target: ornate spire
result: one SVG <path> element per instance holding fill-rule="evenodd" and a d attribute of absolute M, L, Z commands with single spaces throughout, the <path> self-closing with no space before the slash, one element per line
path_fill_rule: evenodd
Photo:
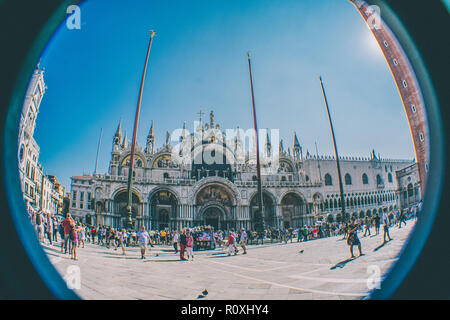
<path fill-rule="evenodd" d="M 127 142 L 127 135 L 125 131 L 125 135 L 122 143 L 122 147 L 125 149 L 126 149 L 128 145 Z"/>
<path fill-rule="evenodd" d="M 267 128 L 266 139 L 266 149 L 268 156 L 271 156 L 271 143 L 269 135 L 269 131 Z"/>
<path fill-rule="evenodd" d="M 294 134 L 294 148 L 296 147 L 300 147 L 300 145 L 295 131 Z"/>
<path fill-rule="evenodd" d="M 119 124 L 113 139 L 113 145 L 115 145 L 119 146 L 121 143 L 122 138 L 121 127 L 121 121 L 120 119 Z"/>
<path fill-rule="evenodd" d="M 147 153 L 153 153 L 154 147 L 154 142 L 155 138 L 154 136 L 154 132 L 153 119 L 151 123 L 151 129 L 150 127 L 149 133 L 147 137 L 147 143 L 145 151 Z"/>
<path fill-rule="evenodd" d="M 214 114 L 212 110 L 210 113 L 210 128 L 213 129 L 214 127 Z"/>
<path fill-rule="evenodd" d="M 121 125 L 121 121 L 120 119 L 118 127 L 116 131 L 115 136 L 116 137 L 122 138 Z"/>
<path fill-rule="evenodd" d="M 294 138 L 293 151 L 293 155 L 295 160 L 301 160 L 302 156 L 302 149 L 299 142 L 295 131 L 294 134 Z"/>
<path fill-rule="evenodd" d="M 284 153 L 283 139 L 280 140 L 279 148 L 279 152 L 280 154 Z"/>
<path fill-rule="evenodd" d="M 166 145 L 168 146 L 170 143 L 170 138 L 171 136 L 169 132 L 167 130 L 166 137 Z"/>

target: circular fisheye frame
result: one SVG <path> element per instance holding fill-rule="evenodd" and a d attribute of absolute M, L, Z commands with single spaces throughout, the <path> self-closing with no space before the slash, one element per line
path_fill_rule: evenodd
<path fill-rule="evenodd" d="M 78 218 L 81 225 L 105 225 L 127 231 L 130 239 L 137 231 L 156 227 L 152 219 L 144 220 L 145 210 L 158 212 L 156 223 L 158 233 L 185 228 L 198 232 L 193 250 L 215 250 L 216 246 L 214 229 L 228 230 L 226 240 L 235 242 L 232 230 L 251 230 L 248 235 L 258 245 L 261 233 L 271 240 L 266 230 L 278 228 L 281 241 L 296 234 L 300 243 L 304 226 L 331 225 L 339 220 L 351 230 L 356 221 L 378 216 L 389 219 L 389 212 L 400 209 L 419 217 L 394 261 L 380 283 L 370 287 L 365 299 L 407 299 L 448 298 L 449 294 L 444 229 L 450 223 L 446 210 L 449 201 L 441 196 L 449 187 L 445 171 L 448 125 L 443 119 L 447 116 L 445 82 L 439 62 L 447 61 L 446 52 L 430 45 L 426 39 L 447 21 L 449 15 L 442 2 L 429 3 L 426 8 L 420 1 L 409 1 L 407 7 L 394 0 L 348 0 L 364 21 L 379 45 L 397 87 L 409 125 L 415 151 L 415 161 L 395 170 L 396 160 L 383 159 L 373 151 L 367 163 L 379 167 L 379 173 L 348 174 L 347 161 L 356 170 L 356 161 L 367 161 L 361 158 L 339 157 L 328 103 L 333 100 L 333 93 L 327 96 L 328 82 L 320 78 L 321 90 L 328 112 L 330 128 L 333 135 L 335 155 L 325 158 L 303 153 L 296 132 L 292 150 L 284 150 L 282 141 L 275 148 L 281 154 L 274 174 L 271 170 L 272 162 L 256 154 L 254 161 L 243 162 L 248 174 L 248 181 L 239 181 L 229 158 L 238 159 L 235 149 L 228 147 L 226 138 L 229 133 L 223 135 L 213 110 L 209 115 L 209 123 L 202 124 L 203 113 L 200 109 L 200 131 L 208 133 L 190 149 L 190 158 L 186 162 L 183 144 L 174 152 L 169 145 L 172 140 L 187 141 L 186 124 L 175 133 L 167 133 L 163 147 L 156 149 L 152 123 L 145 150 L 135 146 L 136 130 L 131 144 L 122 135 L 122 120 L 115 131 L 110 170 L 120 172 L 116 182 L 121 184 L 108 201 L 97 201 L 103 191 L 99 188 L 91 192 L 72 193 L 66 204 L 70 212 L 92 210 Z M 49 1 L 47 5 L 35 3 L 27 4 L 30 13 L 23 13 L 21 1 L 3 1 L 0 5 L 1 39 L 5 37 L 4 30 L 14 33 L 20 41 L 13 41 L 3 60 L 10 61 L 2 77 L 5 84 L 0 100 L 6 108 L 1 110 L 2 137 L 1 200 L 5 214 L 0 233 L 6 245 L 0 248 L 0 257 L 9 262 L 2 266 L 0 297 L 7 299 L 79 299 L 73 277 L 79 268 L 76 263 L 67 266 L 64 278 L 55 262 L 62 258 L 49 259 L 49 249 L 44 250 L 36 236 L 40 231 L 30 219 L 35 219 L 44 203 L 43 191 L 47 182 L 49 186 L 60 185 L 56 179 L 34 170 L 30 163 L 37 165 L 39 147 L 33 137 L 41 99 L 47 89 L 38 60 L 62 25 L 76 29 L 82 23 L 76 19 L 68 20 L 68 16 L 78 9 L 81 1 Z M 178 208 L 190 196 L 198 209 L 199 225 L 180 222 L 171 225 L 173 212 L 189 213 Z M 160 172 L 162 182 L 143 197 L 138 186 L 131 184 L 140 179 L 144 169 Z M 327 170 L 327 160 L 334 171 L 320 173 L 320 183 L 302 166 L 301 181 L 296 182 L 294 172 L 303 162 L 318 165 L 318 170 Z M 182 185 L 193 186 L 189 191 L 173 191 L 162 183 L 175 184 L 174 172 L 186 166 L 190 168 L 182 178 Z M 229 219 L 240 201 L 236 195 L 247 201 L 248 214 L 253 218 L 246 222 Z M 258 74 L 252 74 L 252 57 L 249 52 L 248 60 L 253 108 L 252 129 L 257 129 L 254 84 Z M 97 174 L 97 161 L 94 175 L 73 176 L 81 186 L 93 176 L 107 183 L 114 180 L 114 176 Z M 344 191 L 357 183 L 376 186 L 371 192 Z M 98 213 L 108 210 L 109 205 L 120 212 L 120 217 L 110 219 Z M 353 253 L 353 245 L 359 245 L 359 238 L 350 231 L 347 240 Z M 152 33 L 141 83 L 141 96 L 153 37 Z M 206 154 L 213 159 L 220 159 L 222 163 L 210 165 L 206 160 L 197 160 Z M 435 20 L 427 22 L 417 18 L 426 13 L 435 16 Z M 297 221 L 289 210 L 306 210 Z M 131 249 L 145 257 L 145 245 Z M 385 185 L 395 183 L 398 189 L 384 192 Z M 334 265 L 330 270 L 342 268 L 352 259 Z M 272 175 L 280 179 L 264 182 L 262 177 Z M 311 200 L 300 191 L 300 186 L 309 190 Z M 223 152 L 209 147 L 215 143 L 224 147 Z M 323 294 L 321 290 L 308 288 L 304 291 Z M 314 278 L 299 274 L 297 279 L 310 280 Z M 318 191 L 333 188 L 325 197 Z M 139 98 L 135 127 L 138 121 L 141 99 Z M 380 271 L 369 267 L 367 271 L 376 274 Z M 74 208 L 80 203 L 85 203 L 89 207 Z M 256 140 L 256 146 L 269 145 Z M 344 279 L 333 279 L 337 283 L 345 283 Z M 54 256 L 58 257 L 60 249 L 56 248 Z M 24 100 L 29 109 L 24 113 Z M 205 289 L 201 296 L 205 297 L 209 294 Z M 17 17 L 13 22 L 9 15 Z M 64 193 L 59 201 L 63 204 Z M 36 91 L 28 92 L 32 86 Z M 156 255 L 165 253 L 161 249 Z"/>

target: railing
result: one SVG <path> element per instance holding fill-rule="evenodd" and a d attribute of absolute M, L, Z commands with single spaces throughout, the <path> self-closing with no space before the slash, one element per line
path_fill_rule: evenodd
<path fill-rule="evenodd" d="M 178 178 L 168 178 L 160 179 L 142 178 L 138 177 L 133 180 L 136 183 L 161 184 L 178 185 L 192 185 L 198 181 L 194 179 Z M 263 187 L 321 187 L 322 183 L 308 183 L 297 181 L 263 181 L 262 184 Z M 128 176 L 119 176 L 97 175 L 96 178 L 105 180 L 109 181 L 120 182 L 128 182 Z M 257 187 L 257 182 L 249 180 L 249 181 L 236 180 L 232 183 L 239 187 Z"/>

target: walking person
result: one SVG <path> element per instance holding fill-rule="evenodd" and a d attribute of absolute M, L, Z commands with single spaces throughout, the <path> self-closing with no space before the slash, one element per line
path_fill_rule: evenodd
<path fill-rule="evenodd" d="M 303 229 L 303 242 L 307 241 L 308 230 L 306 224 Z"/>
<path fill-rule="evenodd" d="M 121 229 L 123 230 L 117 232 L 118 247 L 119 245 L 122 249 L 123 255 L 125 255 L 126 254 L 125 249 L 124 243 L 125 233 L 126 233 L 125 229 Z"/>
<path fill-rule="evenodd" d="M 71 246 L 71 252 L 70 250 L 71 255 L 71 259 L 75 260 L 79 260 L 77 258 L 78 237 L 78 231 L 76 226 L 74 222 L 72 221 L 70 225 L 71 228 L 69 238 L 70 236 Z"/>
<path fill-rule="evenodd" d="M 52 238 L 54 242 L 57 242 L 58 240 L 58 222 L 55 216 L 52 220 L 53 225 L 52 228 Z"/>
<path fill-rule="evenodd" d="M 382 243 L 386 243 L 386 234 L 389 240 L 387 241 L 391 241 L 392 240 L 389 234 L 389 225 L 390 223 L 388 214 L 385 212 L 384 211 L 383 218 L 384 227 L 383 225 L 384 230 L 384 233 L 383 238 L 384 242 Z"/>
<path fill-rule="evenodd" d="M 365 231 L 363 236 L 365 237 L 367 232 L 368 232 L 369 237 L 371 234 L 370 229 L 371 225 L 371 221 L 369 217 L 366 216 L 365 219 Z"/>
<path fill-rule="evenodd" d="M 236 241 L 234 241 L 234 248 L 236 254 L 237 252 L 238 254 L 239 250 L 236 244 Z M 235 240 L 237 237 L 236 233 L 234 229 L 231 230 L 233 231 L 231 231 Z"/>
<path fill-rule="evenodd" d="M 379 213 L 377 213 L 374 218 L 375 228 L 376 235 L 380 234 L 379 233 L 381 220 L 379 215 L 377 214 Z"/>
<path fill-rule="evenodd" d="M 85 248 L 85 243 L 87 238 L 86 231 L 86 227 L 87 226 L 83 225 L 81 227 L 81 236 L 82 248 Z"/>
<path fill-rule="evenodd" d="M 187 241 L 186 234 L 186 230 L 187 229 L 183 228 L 180 235 L 179 239 L 180 243 L 180 260 L 186 260 L 185 256 L 184 256 L 186 248 Z"/>
<path fill-rule="evenodd" d="M 247 234 L 244 228 L 242 228 L 241 231 L 239 241 L 240 246 L 241 246 L 244 251 L 243 254 L 247 254 L 246 244 L 247 238 Z"/>
<path fill-rule="evenodd" d="M 145 255 L 147 247 L 148 242 L 149 244 L 150 237 L 148 233 L 145 229 L 145 226 L 142 226 L 140 231 L 137 233 L 138 241 L 141 251 L 141 259 L 145 259 Z"/>
<path fill-rule="evenodd" d="M 401 209 L 399 210 L 399 214 L 398 218 L 399 222 L 398 228 L 400 229 L 403 222 L 405 225 L 406 226 L 407 225 L 405 219 L 405 212 Z"/>
<path fill-rule="evenodd" d="M 51 245 L 52 245 L 52 241 L 53 227 L 53 221 L 51 216 L 49 215 L 51 214 L 47 214 L 46 217 L 45 231 L 50 244 Z"/>
<path fill-rule="evenodd" d="M 193 241 L 194 243 L 193 237 L 190 231 L 187 231 L 186 236 L 186 249 L 187 259 L 188 261 L 190 256 L 192 260 L 194 259 L 193 248 Z"/>
<path fill-rule="evenodd" d="M 359 239 L 357 235 L 357 230 L 358 230 L 360 226 L 359 224 L 354 221 L 357 220 L 353 217 L 352 216 L 350 226 L 349 224 L 347 228 L 348 232 L 348 236 L 347 243 L 350 247 L 351 258 L 354 258 L 353 250 L 353 246 L 358 246 L 359 254 L 359 256 L 362 256 L 361 244 Z"/>
<path fill-rule="evenodd" d="M 235 256 L 237 253 L 235 249 L 235 238 L 232 231 L 229 231 L 228 242 L 228 256 L 230 256 L 233 251 Z"/>
<path fill-rule="evenodd" d="M 68 250 L 70 251 L 72 245 L 70 239 L 70 234 L 72 230 L 72 226 L 74 223 L 73 219 L 71 217 L 70 213 L 67 213 L 66 217 L 61 223 L 62 229 L 63 227 L 64 236 L 61 248 L 62 252 L 64 249 L 64 253 L 67 254 Z"/>
<path fill-rule="evenodd" d="M 172 240 L 174 251 L 175 249 L 175 254 L 179 253 L 178 252 L 178 243 L 179 235 L 177 230 L 175 230 L 173 234 Z"/>

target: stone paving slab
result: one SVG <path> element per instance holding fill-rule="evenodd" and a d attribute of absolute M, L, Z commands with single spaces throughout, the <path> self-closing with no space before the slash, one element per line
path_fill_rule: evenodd
<path fill-rule="evenodd" d="M 392 226 L 390 233 L 393 240 L 382 246 L 382 234 L 370 237 L 359 236 L 365 255 L 349 261 L 350 252 L 345 240 L 340 236 L 298 243 L 294 241 L 283 244 L 276 243 L 248 247 L 248 255 L 242 255 L 242 249 L 237 256 L 227 256 L 225 248 L 219 248 L 213 251 L 204 251 L 194 252 L 196 258 L 192 261 L 181 261 L 169 246 L 156 246 L 149 251 L 145 260 L 140 259 L 140 252 L 138 247 L 126 248 L 126 256 L 122 255 L 121 249 L 115 250 L 87 243 L 85 248 L 78 248 L 78 261 L 71 260 L 69 254 L 61 254 L 60 247 L 43 244 L 50 260 L 62 276 L 66 276 L 69 265 L 79 267 L 82 287 L 74 291 L 84 299 L 102 299 L 195 300 L 205 288 L 210 293 L 202 299 L 223 300 L 238 300 L 242 299 L 255 300 L 308 300 L 315 299 L 338 300 L 361 299 L 371 291 L 367 288 L 368 267 L 378 266 L 382 277 L 397 259 L 414 225 L 414 221 L 408 221 L 407 226 L 400 229 Z M 354 254 L 358 255 L 358 250 L 354 246 Z"/>

